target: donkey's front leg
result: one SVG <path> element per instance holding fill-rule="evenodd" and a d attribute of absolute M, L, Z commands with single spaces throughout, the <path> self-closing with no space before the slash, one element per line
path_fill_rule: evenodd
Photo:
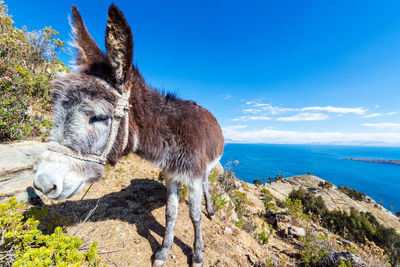
<path fill-rule="evenodd" d="M 177 215 L 178 211 L 179 197 L 179 192 L 180 188 L 177 184 L 173 183 L 168 183 L 168 194 L 166 208 L 166 224 L 164 237 L 161 249 L 155 254 L 155 259 L 153 263 L 153 267 L 162 267 L 167 258 L 168 253 L 172 246 L 174 238 L 174 229 Z"/>
<path fill-rule="evenodd" d="M 202 266 L 203 259 L 202 256 L 203 243 L 201 229 L 202 212 L 201 211 L 201 204 L 203 192 L 203 182 L 201 178 L 199 178 L 194 180 L 192 185 L 189 188 L 190 194 L 189 199 L 190 213 L 190 217 L 194 226 L 195 237 L 194 244 L 193 267 L 197 267 Z"/>

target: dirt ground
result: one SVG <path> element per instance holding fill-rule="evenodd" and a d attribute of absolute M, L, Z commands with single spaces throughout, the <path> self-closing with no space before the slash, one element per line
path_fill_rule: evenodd
<path fill-rule="evenodd" d="M 159 170 L 152 164 L 134 155 L 129 155 L 108 171 L 105 178 L 101 181 L 94 184 L 87 193 L 88 185 L 81 193 L 66 201 L 58 202 L 45 199 L 45 204 L 49 206 L 50 218 L 67 218 L 66 229 L 69 234 L 78 236 L 84 243 L 83 248 L 88 247 L 94 241 L 98 242 L 98 249 L 103 263 L 112 266 L 151 266 L 152 258 L 155 252 L 160 248 L 164 232 L 165 218 L 166 188 L 158 178 Z M 264 262 L 268 257 L 268 250 L 257 242 L 252 236 L 240 229 L 217 219 L 211 222 L 204 214 L 202 227 L 204 243 L 204 266 L 248 266 L 258 262 Z M 187 204 L 184 199 L 180 204 L 178 217 L 175 230 L 175 238 L 174 243 L 165 266 L 190 266 L 192 254 L 193 234 L 193 228 L 190 218 Z M 91 210 L 94 210 L 86 222 L 83 222 Z"/>

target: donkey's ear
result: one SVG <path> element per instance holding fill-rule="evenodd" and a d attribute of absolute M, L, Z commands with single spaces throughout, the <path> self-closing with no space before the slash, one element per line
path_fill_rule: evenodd
<path fill-rule="evenodd" d="M 125 82 L 128 76 L 129 71 L 132 65 L 133 53 L 133 40 L 131 30 L 124 16 L 120 10 L 113 4 L 109 7 L 108 18 L 106 33 L 106 38 L 105 42 L 106 48 L 106 57 L 112 68 L 114 77 L 117 83 L 121 84 Z"/>
<path fill-rule="evenodd" d="M 72 6 L 73 21 L 73 25 L 72 25 L 75 36 L 76 45 L 78 49 L 78 53 L 76 61 L 77 65 L 81 65 L 85 69 L 89 68 L 92 65 L 98 63 L 105 62 L 105 57 L 103 53 L 88 32 L 84 24 L 81 16 L 78 10 L 75 6 Z"/>

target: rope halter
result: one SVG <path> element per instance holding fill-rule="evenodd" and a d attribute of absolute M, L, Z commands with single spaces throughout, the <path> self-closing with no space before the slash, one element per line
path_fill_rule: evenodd
<path fill-rule="evenodd" d="M 111 119 L 111 126 L 110 131 L 105 148 L 101 155 L 81 153 L 72 149 L 68 147 L 55 142 L 50 142 L 49 145 L 48 150 L 60 153 L 66 156 L 81 160 L 93 162 L 98 163 L 105 165 L 107 162 L 107 158 L 113 147 L 117 137 L 119 127 L 123 118 L 125 118 L 124 136 L 122 149 L 123 151 L 127 148 L 129 133 L 129 110 L 131 106 L 129 102 L 130 94 L 130 90 L 127 90 L 123 85 L 121 89 L 123 93 L 121 94 L 113 87 L 105 81 L 97 77 L 91 76 L 93 78 L 113 92 L 117 98 L 113 116 Z"/>

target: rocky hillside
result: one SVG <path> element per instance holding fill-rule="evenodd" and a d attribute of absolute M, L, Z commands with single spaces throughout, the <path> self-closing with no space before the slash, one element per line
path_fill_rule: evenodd
<path fill-rule="evenodd" d="M 345 261 L 351 261 L 353 266 L 367 266 L 385 264 L 388 259 L 383 250 L 368 241 L 363 244 L 348 241 L 322 227 L 318 220 L 312 220 L 287 199 L 293 189 L 303 188 L 316 196 L 321 196 L 330 210 L 336 209 L 349 210 L 352 206 L 361 211 L 369 211 L 383 224 L 400 230 L 399 219 L 381 207 L 376 208 L 374 203 L 355 201 L 340 191 L 334 186 L 327 188 L 318 186 L 323 179 L 310 175 L 292 177 L 276 182 L 257 186 L 239 181 L 229 172 L 224 172 L 219 174 L 215 172 L 210 176 L 211 190 L 217 212 L 213 222 L 204 215 L 202 227 L 204 242 L 204 266 L 295 266 L 314 258 L 317 250 L 324 252 L 325 264 L 339 264 L 341 258 Z M 102 262 L 111 266 L 151 266 L 152 255 L 160 247 L 165 223 L 165 199 L 166 189 L 158 168 L 133 154 L 123 159 L 114 167 L 107 167 L 107 172 L 103 180 L 90 186 L 71 199 L 59 202 L 41 196 L 43 206 L 49 209 L 49 216 L 41 222 L 40 227 L 45 230 L 54 228 L 55 225 L 62 225 L 68 234 L 77 236 L 84 241 L 83 250 L 94 241 L 98 242 Z M 23 199 L 29 199 L 24 190 L 30 185 L 39 152 L 46 146 L 42 143 L 25 142 L 6 146 L 0 146 L 0 179 L 3 198 L 16 193 Z M 193 239 L 193 227 L 189 217 L 187 201 L 187 193 L 184 189 L 180 192 L 182 197 L 175 232 L 175 239 L 166 266 L 187 266 L 191 259 Z"/>

